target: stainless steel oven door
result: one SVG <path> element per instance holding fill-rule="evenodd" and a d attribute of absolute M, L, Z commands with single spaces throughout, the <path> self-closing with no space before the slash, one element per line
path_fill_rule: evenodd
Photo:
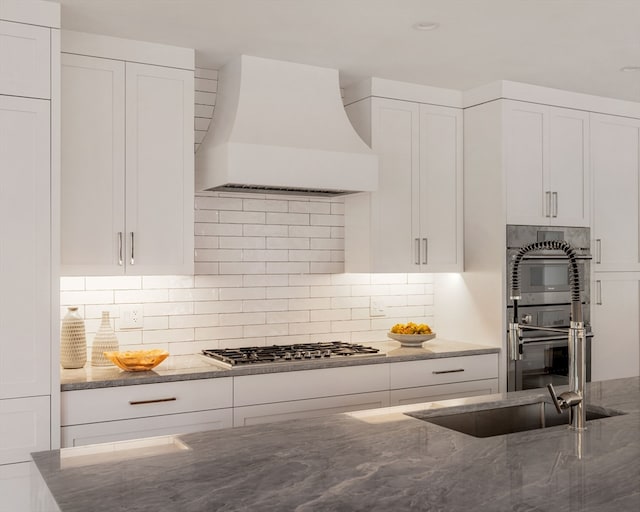
<path fill-rule="evenodd" d="M 522 345 L 522 360 L 509 361 L 507 385 L 508 391 L 513 391 L 545 387 L 549 382 L 555 386 L 568 385 L 568 336 L 527 338 Z M 588 333 L 586 343 L 586 381 L 591 382 L 591 347 L 593 334 Z"/>

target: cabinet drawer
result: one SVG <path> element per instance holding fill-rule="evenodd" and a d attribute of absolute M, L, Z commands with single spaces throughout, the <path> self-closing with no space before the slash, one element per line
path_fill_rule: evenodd
<path fill-rule="evenodd" d="M 0 75 L 0 94 L 46 99 L 50 99 L 50 29 L 36 26 L 0 21 L 0 62 L 2 62 L 2 71 Z"/>
<path fill-rule="evenodd" d="M 390 363 L 390 390 L 397 389 L 441 384 L 493 378 L 498 378 L 498 354 L 487 354 L 485 355 L 465 356 L 396 363 Z"/>
<path fill-rule="evenodd" d="M 0 400 L 0 455 L 0 464 L 30 461 L 30 453 L 50 449 L 50 400 L 49 396 Z"/>
<path fill-rule="evenodd" d="M 234 417 L 233 422 L 234 427 L 258 424 L 295 419 L 315 417 L 346 412 L 386 407 L 389 405 L 389 392 L 379 392 L 363 393 L 355 395 L 347 395 L 296 401 L 238 407 L 233 410 Z"/>
<path fill-rule="evenodd" d="M 192 432 L 228 428 L 232 426 L 232 408 L 222 409 L 144 418 L 69 426 L 61 428 L 61 441 L 62 447 L 70 447 L 143 438 L 155 436 L 184 434 Z"/>
<path fill-rule="evenodd" d="M 62 416 L 61 421 L 62 426 L 163 415 L 232 407 L 232 378 L 218 378 L 116 387 L 62 392 L 61 397 Z"/>
<path fill-rule="evenodd" d="M 388 363 L 369 365 L 312 370 L 234 377 L 234 406 L 242 406 L 258 404 L 282 402 L 296 400 L 379 391 L 388 391 L 389 377 Z"/>
<path fill-rule="evenodd" d="M 390 391 L 390 405 L 392 406 L 445 400 L 462 397 L 477 396 L 493 394 L 498 392 L 498 378 L 490 379 L 426 386 L 414 387 L 403 389 L 397 389 Z"/>

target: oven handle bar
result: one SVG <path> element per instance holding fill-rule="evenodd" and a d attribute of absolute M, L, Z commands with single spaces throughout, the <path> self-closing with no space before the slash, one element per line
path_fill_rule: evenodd
<path fill-rule="evenodd" d="M 566 255 L 561 255 L 527 255 L 522 258 L 522 260 L 566 260 L 568 259 Z M 590 255 L 576 255 L 576 260 L 580 261 L 581 260 L 591 260 L 594 258 Z"/>
<path fill-rule="evenodd" d="M 543 342 L 564 341 L 568 341 L 568 335 L 566 336 L 538 336 L 534 337 L 522 338 L 521 343 L 523 344 Z M 585 336 L 588 338 L 593 338 L 595 334 L 591 333 L 587 333 Z"/>

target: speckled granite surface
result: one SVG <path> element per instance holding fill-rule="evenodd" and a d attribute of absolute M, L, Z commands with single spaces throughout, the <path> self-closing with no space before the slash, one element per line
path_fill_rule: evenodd
<path fill-rule="evenodd" d="M 199 512 L 210 511 L 404 511 L 615 512 L 640 510 L 640 378 L 632 378 L 589 384 L 587 403 L 624 411 L 625 415 L 588 422 L 588 429 L 580 435 L 563 426 L 479 439 L 404 415 L 407 410 L 422 414 L 446 414 L 453 405 L 459 410 L 473 410 L 508 401 L 514 404 L 528 403 L 546 395 L 537 390 L 359 412 L 319 418 L 191 434 L 161 440 L 160 446 L 137 447 L 124 444 L 103 445 L 101 453 L 88 454 L 80 448 L 34 454 L 34 459 L 62 512 L 163 511 Z"/>
<path fill-rule="evenodd" d="M 500 348 L 455 341 L 436 339 L 424 344 L 423 348 L 402 348 L 399 343 L 392 341 L 366 344 L 381 349 L 381 356 L 347 357 L 286 363 L 264 364 L 228 369 L 219 365 L 213 360 L 201 355 L 171 356 L 152 371 L 140 372 L 125 372 L 116 367 L 92 368 L 88 362 L 85 368 L 74 370 L 61 370 L 61 390 L 65 391 L 175 381 L 270 373 L 367 364 L 373 364 L 494 353 L 498 353 Z"/>

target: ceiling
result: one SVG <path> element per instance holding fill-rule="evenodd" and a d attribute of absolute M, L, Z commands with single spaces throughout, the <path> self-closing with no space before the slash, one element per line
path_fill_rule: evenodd
<path fill-rule="evenodd" d="M 340 69 L 342 85 L 370 76 L 464 90 L 497 80 L 511 80 L 640 102 L 640 72 L 620 72 L 623 66 L 640 66 L 640 0 L 52 0 L 62 3 L 62 28 L 195 48 L 197 66 L 217 69 L 231 57 L 242 53 Z M 438 22 L 439 28 L 429 31 L 417 31 L 411 27 L 418 22 Z"/>

